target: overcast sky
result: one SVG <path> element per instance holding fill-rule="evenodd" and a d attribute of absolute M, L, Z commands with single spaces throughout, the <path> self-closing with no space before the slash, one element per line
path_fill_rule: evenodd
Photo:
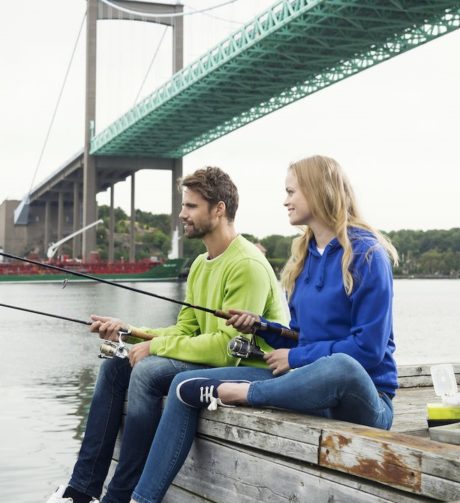
<path fill-rule="evenodd" d="M 283 205 L 285 172 L 290 162 L 318 153 L 334 157 L 344 166 L 354 186 L 362 212 L 369 222 L 382 230 L 448 228 L 460 226 L 459 126 L 460 122 L 460 30 L 449 34 L 288 106 L 188 155 L 184 160 L 185 174 L 207 164 L 220 166 L 230 173 L 239 188 L 241 201 L 237 222 L 238 230 L 261 237 L 275 233 L 288 235 L 296 231 L 289 226 Z M 21 199 L 29 190 L 86 6 L 86 0 L 22 0 L 20 10 L 17 2 L 7 2 L 2 8 L 0 35 L 1 86 L 0 159 L 1 172 L 0 199 Z M 140 91 L 146 72 L 165 27 L 112 21 L 99 23 L 97 130 L 101 130 L 132 106 L 137 95 L 144 97 L 171 75 L 171 35 L 166 34 L 154 67 Z M 33 185 L 38 184 L 83 146 L 84 73 L 84 34 L 83 30 L 53 128 Z M 240 0 L 213 13 L 227 21 L 198 15 L 186 17 L 185 27 L 185 59 L 188 64 L 240 25 L 228 21 L 245 22 L 273 2 L 260 0 Z M 169 173 L 146 171 L 136 174 L 136 206 L 144 211 L 170 212 Z M 119 183 L 115 189 L 115 204 L 129 210 L 129 183 Z M 221 0 L 189 0 L 186 4 L 196 8 L 216 4 Z M 108 203 L 107 193 L 97 196 L 100 203 Z"/>

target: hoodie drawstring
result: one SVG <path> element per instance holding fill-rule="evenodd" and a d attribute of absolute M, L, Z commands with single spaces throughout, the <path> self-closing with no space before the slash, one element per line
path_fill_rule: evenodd
<path fill-rule="evenodd" d="M 315 286 L 318 291 L 320 291 L 324 285 L 325 278 L 326 272 L 326 264 L 328 256 L 328 252 L 327 247 L 322 257 L 320 266 L 319 277 L 317 282 Z"/>

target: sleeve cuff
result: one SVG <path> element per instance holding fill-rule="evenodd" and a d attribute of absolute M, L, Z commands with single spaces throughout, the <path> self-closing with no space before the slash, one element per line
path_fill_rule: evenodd
<path fill-rule="evenodd" d="M 303 347 L 294 347 L 296 348 L 291 348 L 288 355 L 288 359 L 289 365 L 292 369 L 294 368 L 298 368 L 303 366 L 306 365 L 305 359 L 305 348 Z"/>
<path fill-rule="evenodd" d="M 156 355 L 161 349 L 164 344 L 163 339 L 162 337 L 156 337 L 151 340 L 149 351 L 150 355 Z"/>

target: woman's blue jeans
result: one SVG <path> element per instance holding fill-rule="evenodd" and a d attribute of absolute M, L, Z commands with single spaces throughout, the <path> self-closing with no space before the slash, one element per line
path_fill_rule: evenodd
<path fill-rule="evenodd" d="M 128 359 L 114 358 L 103 362 L 98 377 L 88 417 L 85 434 L 80 451 L 69 485 L 79 491 L 92 496 L 99 497 L 109 469 L 116 440 L 122 419 L 126 395 L 128 390 L 128 403 L 123 432 L 123 439 L 117 469 L 109 485 L 108 490 L 102 501 L 106 503 L 129 503 L 134 488 L 141 474 L 152 441 L 162 413 L 162 399 L 167 394 L 174 376 L 183 371 L 193 369 L 205 369 L 203 366 L 155 356 L 150 356 L 142 360 L 131 369 Z"/>
<path fill-rule="evenodd" d="M 224 380 L 246 380 L 251 381 L 247 397 L 249 405 L 260 407 L 274 407 L 292 410 L 318 416 L 328 417 L 383 429 L 390 429 L 392 423 L 393 411 L 391 400 L 385 395 L 380 395 L 366 371 L 357 361 L 345 354 L 334 354 L 275 378 L 270 370 L 247 367 L 218 368 L 184 372 L 174 378 L 163 415 L 159 424 L 141 477 L 133 493 L 133 497 L 137 503 L 156 503 L 161 501 L 175 476 L 183 464 L 191 447 L 197 427 L 200 410 L 187 406 L 176 397 L 175 390 L 180 382 L 193 377 L 203 377 Z"/>

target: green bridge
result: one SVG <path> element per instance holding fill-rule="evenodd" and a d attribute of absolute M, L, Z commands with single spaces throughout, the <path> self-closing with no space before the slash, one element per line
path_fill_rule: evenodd
<path fill-rule="evenodd" d="M 134 155 L 178 158 L 244 125 L 328 86 L 460 27 L 460 2 L 444 0 L 281 0 L 258 16 L 200 58 L 176 74 L 166 83 L 106 129 L 91 140 L 91 153 L 95 155 Z"/>

